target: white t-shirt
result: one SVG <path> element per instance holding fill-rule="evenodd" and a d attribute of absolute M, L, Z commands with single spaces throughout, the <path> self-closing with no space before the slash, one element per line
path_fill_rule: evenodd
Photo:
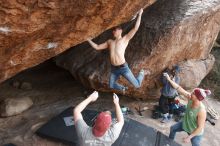
<path fill-rule="evenodd" d="M 110 146 L 116 141 L 119 136 L 123 126 L 123 124 L 119 123 L 114 124 L 110 126 L 110 127 L 102 137 L 95 137 L 92 132 L 92 127 L 88 126 L 82 118 L 75 123 L 75 126 L 79 141 L 79 145 L 82 146 Z"/>

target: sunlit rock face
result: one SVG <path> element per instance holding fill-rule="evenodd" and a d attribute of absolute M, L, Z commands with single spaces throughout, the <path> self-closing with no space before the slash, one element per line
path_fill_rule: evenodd
<path fill-rule="evenodd" d="M 130 88 L 126 93 L 126 95 L 134 97 L 147 98 L 158 97 L 159 91 L 158 80 L 163 70 L 168 67 L 183 61 L 191 59 L 202 60 L 207 59 L 218 33 L 220 29 L 220 0 L 206 0 L 202 1 L 198 0 L 168 0 L 159 0 L 145 10 L 142 17 L 142 21 L 139 30 L 135 36 L 130 42 L 126 52 L 126 59 L 133 73 L 137 75 L 141 68 L 150 70 L 151 74 L 145 77 L 141 88 L 137 89 L 133 88 L 124 78 L 120 78 L 119 82 Z M 109 88 L 110 64 L 108 50 L 102 51 L 97 51 L 91 48 L 88 43 L 85 42 L 74 47 L 56 58 L 56 64 L 70 71 L 74 77 L 84 85 L 91 88 L 103 91 L 111 91 Z M 93 40 L 97 43 L 102 43 L 112 36 L 111 29 L 103 33 Z M 128 32 L 134 25 L 134 21 L 123 24 L 123 28 L 124 32 Z M 210 69 L 208 69 L 203 74 L 199 75 L 199 81 L 192 85 L 189 85 L 192 87 L 197 86 Z M 209 63 L 208 68 L 212 68 L 213 62 Z M 185 80 L 185 82 L 189 82 L 188 78 Z M 204 64 L 197 63 L 199 66 Z"/>
<path fill-rule="evenodd" d="M 61 0 L 63 1 L 53 0 L 48 1 L 42 0 L 0 0 L 0 82 L 10 77 L 23 70 L 43 62 L 48 59 L 57 55 L 73 46 L 83 42 L 90 36 L 94 37 L 109 28 L 124 22 L 130 20 L 135 13 L 142 7 L 147 7 L 152 4 L 155 0 L 81 0 Z"/>

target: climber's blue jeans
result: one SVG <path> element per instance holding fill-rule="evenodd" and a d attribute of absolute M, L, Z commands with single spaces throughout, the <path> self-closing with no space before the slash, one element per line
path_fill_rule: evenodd
<path fill-rule="evenodd" d="M 144 73 L 142 72 L 139 73 L 137 77 L 134 77 L 133 73 L 131 72 L 130 68 L 129 68 L 127 63 L 126 63 L 121 66 L 120 67 L 111 65 L 111 73 L 109 82 L 110 88 L 112 88 L 118 90 L 125 90 L 126 88 L 126 87 L 118 83 L 117 82 L 117 81 L 121 75 L 129 81 L 135 88 L 139 88 L 140 87 L 142 82 L 144 78 Z"/>
<path fill-rule="evenodd" d="M 171 126 L 170 131 L 169 138 L 174 140 L 176 133 L 176 132 L 180 132 L 185 130 L 182 128 L 182 121 L 175 124 L 176 125 Z M 202 135 L 197 135 L 199 136 L 194 136 L 191 140 L 192 146 L 200 146 L 201 138 L 202 140 Z"/>

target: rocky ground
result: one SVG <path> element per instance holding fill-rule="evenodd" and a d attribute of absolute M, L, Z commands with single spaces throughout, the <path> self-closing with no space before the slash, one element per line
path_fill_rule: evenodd
<path fill-rule="evenodd" d="M 18 100 L 22 97 L 30 97 L 34 103 L 32 107 L 28 110 L 19 115 L 6 118 L 0 118 L 0 145 L 7 143 L 13 143 L 19 146 L 65 146 L 64 144 L 57 142 L 51 141 L 38 137 L 34 132 L 43 124 L 66 108 L 70 106 L 74 106 L 86 97 L 91 91 L 86 89 L 73 79 L 71 75 L 67 72 L 57 67 L 51 62 L 47 62 L 47 63 L 26 71 L 19 74 L 13 78 L 5 82 L 0 85 L 0 99 L 2 100 L 5 98 L 17 98 Z M 162 124 L 157 120 L 150 118 L 152 107 L 157 104 L 157 101 L 138 101 L 138 100 L 122 96 L 119 96 L 121 105 L 128 106 L 133 112 L 134 110 L 134 115 L 130 115 L 130 117 L 142 123 L 153 127 L 168 135 L 170 126 L 176 122 L 173 121 L 168 124 Z M 215 126 L 211 126 L 207 121 L 206 125 L 204 137 L 202 141 L 202 146 L 217 146 L 220 142 L 220 131 L 218 130 L 220 127 L 220 123 L 218 120 Z M 90 105 L 89 104 L 89 108 L 99 110 L 105 108 L 113 109 L 112 99 L 111 94 L 101 93 L 98 101 Z M 13 81 L 26 82 L 31 83 L 32 87 L 31 89 L 24 89 L 16 88 L 16 86 L 12 86 Z M 149 108 L 143 113 L 144 117 L 140 117 L 134 108 L 138 106 L 145 107 Z M 215 107 L 218 112 L 220 112 L 220 102 L 216 99 L 210 99 L 209 102 Z M 178 133 L 176 141 L 182 144 L 182 138 L 187 135 L 184 133 Z"/>

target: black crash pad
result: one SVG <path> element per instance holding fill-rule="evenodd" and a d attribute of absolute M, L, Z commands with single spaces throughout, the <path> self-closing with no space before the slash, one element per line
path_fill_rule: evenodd
<path fill-rule="evenodd" d="M 127 117 L 125 117 L 125 123 L 122 130 L 120 135 L 113 145 L 114 146 L 168 146 L 166 145 L 173 146 L 180 146 L 180 144 L 176 143 L 177 142 L 171 140 L 166 136 L 153 128 L 140 123 Z M 64 121 L 69 121 L 72 116 L 72 111 L 73 107 L 71 107 L 65 110 L 57 116 L 51 119 L 51 120 L 36 131 L 37 134 L 42 137 L 48 138 L 59 141 L 73 146 L 77 145 L 77 136 L 74 125 L 67 125 L 69 124 Z M 85 110 L 82 112 L 84 119 L 89 126 L 92 126 L 94 120 L 98 113 L 97 111 L 91 110 Z M 111 115 L 114 119 L 115 115 L 115 114 Z"/>

